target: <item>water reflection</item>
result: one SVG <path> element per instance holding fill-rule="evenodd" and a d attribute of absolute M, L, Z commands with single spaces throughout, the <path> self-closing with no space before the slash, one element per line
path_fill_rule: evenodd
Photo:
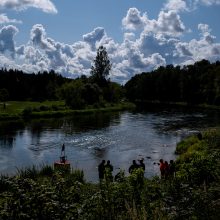
<path fill-rule="evenodd" d="M 13 144 L 15 140 L 14 137 L 8 136 L 9 135 L 1 137 L 0 138 L 0 147 L 4 147 L 11 148 L 13 147 Z"/>
<path fill-rule="evenodd" d="M 14 142 L 16 138 L 16 134 L 20 129 L 24 129 L 24 123 L 21 121 L 1 121 L 0 126 L 0 148 L 2 147 L 7 148 L 9 149 L 13 147 Z"/>
<path fill-rule="evenodd" d="M 110 159 L 115 168 L 119 168 L 123 169 L 127 172 L 129 165 L 133 159 L 138 159 L 142 156 L 145 160 L 146 170 L 145 176 L 149 177 L 158 173 L 158 167 L 154 164 L 161 158 L 168 160 L 176 158 L 174 154 L 176 143 L 188 134 L 210 126 L 216 126 L 219 122 L 219 112 L 192 110 L 170 109 L 161 109 L 153 110 L 149 109 L 149 111 L 131 112 L 99 113 L 87 115 L 76 115 L 72 117 L 53 119 L 39 119 L 22 122 L 2 122 L 0 125 L 0 172 L 5 173 L 12 173 L 16 170 L 15 167 L 22 167 L 45 163 L 51 164 L 60 157 L 60 149 L 63 143 L 65 143 L 67 156 L 74 168 L 84 169 L 87 180 L 95 181 L 98 179 L 97 166 L 102 159 Z"/>

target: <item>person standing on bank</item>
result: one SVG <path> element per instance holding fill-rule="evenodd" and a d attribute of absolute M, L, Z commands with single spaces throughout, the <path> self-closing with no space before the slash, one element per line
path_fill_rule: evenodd
<path fill-rule="evenodd" d="M 139 168 L 140 168 L 144 169 L 142 170 L 145 171 L 145 167 L 144 160 L 143 158 L 139 160 L 140 164 L 139 163 Z"/>
<path fill-rule="evenodd" d="M 105 160 L 101 160 L 103 161 L 99 164 L 98 168 L 99 178 L 100 182 L 104 179 L 105 167 Z"/>
<path fill-rule="evenodd" d="M 105 166 L 105 176 L 106 180 L 108 180 L 113 181 L 113 177 L 112 173 L 113 171 L 113 167 L 111 163 L 110 164 L 110 160 L 108 160 L 106 165 Z"/>
<path fill-rule="evenodd" d="M 135 170 L 139 168 L 138 163 L 137 165 L 136 160 L 133 160 L 133 162 L 131 166 L 130 166 L 128 171 L 129 171 L 130 174 Z"/>

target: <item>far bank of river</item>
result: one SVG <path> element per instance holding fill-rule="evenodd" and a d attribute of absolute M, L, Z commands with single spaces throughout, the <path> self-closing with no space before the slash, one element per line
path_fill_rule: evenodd
<path fill-rule="evenodd" d="M 143 157 L 146 167 L 145 177 L 150 177 L 159 173 L 158 165 L 154 163 L 161 158 L 168 160 L 177 158 L 174 152 L 176 147 L 176 143 L 185 137 L 191 134 L 213 126 L 219 126 L 220 122 L 220 115 L 218 111 L 212 110 L 207 110 L 183 108 L 161 108 L 157 109 L 151 109 L 134 112 L 127 111 L 105 112 L 97 112 L 93 114 L 76 115 L 72 117 L 43 119 L 34 119 L 26 122 L 18 121 L 5 121 L 0 123 L 0 173 L 7 173 L 12 174 L 16 173 L 16 168 L 22 168 L 34 165 L 51 164 L 59 158 L 62 144 L 65 143 L 67 156 L 74 168 L 83 169 L 87 180 L 90 181 L 98 181 L 98 176 L 97 167 L 102 159 L 110 159 L 114 167 L 114 175 L 118 172 L 119 168 L 127 171 L 133 159 L 138 159 Z"/>

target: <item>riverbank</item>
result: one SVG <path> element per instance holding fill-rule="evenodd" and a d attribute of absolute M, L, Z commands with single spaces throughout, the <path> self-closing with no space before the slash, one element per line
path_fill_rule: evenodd
<path fill-rule="evenodd" d="M 106 105 L 102 107 L 96 106 L 97 107 L 92 106 L 88 106 L 86 109 L 74 110 L 73 110 L 69 108 L 65 105 L 64 101 L 56 101 L 34 102 L 23 102 L 11 101 L 6 103 L 6 108 L 3 107 L 3 103 L 1 103 L 0 108 L 0 120 L 15 120 L 27 118 L 43 118 L 56 117 L 60 117 L 79 114 L 90 114 L 98 112 L 103 112 L 118 111 L 134 109 L 136 106 L 132 103 L 126 102 L 116 103 L 114 104 L 110 103 L 104 104 Z"/>
<path fill-rule="evenodd" d="M 216 110 L 220 110 L 220 106 L 215 105 L 201 104 L 191 104 L 184 102 L 165 102 L 154 100 L 156 101 L 144 101 L 138 100 L 134 102 L 137 107 L 140 108 L 149 108 L 155 107 L 164 108 L 168 107 L 177 108 L 188 108 L 201 109 Z"/>
<path fill-rule="evenodd" d="M 176 151 L 179 155 L 176 161 L 176 177 L 165 180 L 162 180 L 158 177 L 147 179 L 143 178 L 143 171 L 139 170 L 127 177 L 121 171 L 121 177 L 118 182 L 104 182 L 101 184 L 93 184 L 89 183 L 84 179 L 83 172 L 78 170 L 73 170 L 68 174 L 55 172 L 51 166 L 43 166 L 39 170 L 35 167 L 19 170 L 17 175 L 13 177 L 1 176 L 0 181 L 0 218 L 3 219 L 113 219 L 219 219 L 220 215 L 220 192 L 219 188 L 220 178 L 219 150 L 220 142 L 220 130 L 216 128 L 203 132 L 201 136 L 193 135 L 178 143 Z"/>

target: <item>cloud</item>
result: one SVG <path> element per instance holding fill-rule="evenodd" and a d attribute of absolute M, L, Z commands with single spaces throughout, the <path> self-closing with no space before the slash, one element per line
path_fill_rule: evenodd
<path fill-rule="evenodd" d="M 200 2 L 204 4 L 209 6 L 212 5 L 220 5 L 220 0 L 197 0 L 197 2 Z"/>
<path fill-rule="evenodd" d="M 166 12 L 162 11 L 159 13 L 158 20 L 154 25 L 158 32 L 167 34 L 172 36 L 176 36 L 180 35 L 185 31 L 185 27 L 182 21 L 181 20 L 179 15 L 174 11 L 170 11 Z"/>
<path fill-rule="evenodd" d="M 122 23 L 123 26 L 125 30 L 129 30 L 133 31 L 143 29 L 147 32 L 151 32 L 159 34 L 163 34 L 173 36 L 178 36 L 182 35 L 185 30 L 185 27 L 179 16 L 177 12 L 173 10 L 168 11 L 168 12 L 162 10 L 159 14 L 157 20 L 153 19 L 152 20 L 148 18 L 146 13 L 144 13 L 142 17 L 141 14 L 139 10 L 135 8 L 130 8 L 127 13 L 126 17 L 123 18 Z"/>
<path fill-rule="evenodd" d="M 33 44 L 34 45 L 42 49 L 54 49 L 52 42 L 54 42 L 46 38 L 46 32 L 43 26 L 44 25 L 38 24 L 37 24 L 33 26 L 31 32 L 31 40 Z"/>
<path fill-rule="evenodd" d="M 50 13 L 57 13 L 57 10 L 54 4 L 49 0 L 1 0 L 0 3 L 0 8 L 4 9 L 8 8 L 7 9 L 21 10 L 25 10 L 30 7 L 33 7 L 42 10 L 43 12 Z"/>
<path fill-rule="evenodd" d="M 104 28 L 100 27 L 95 28 L 92 32 L 91 32 L 84 35 L 83 36 L 83 40 L 92 46 L 93 50 L 95 47 L 96 42 L 100 41 L 106 34 Z"/>
<path fill-rule="evenodd" d="M 18 33 L 18 29 L 15 26 L 11 25 L 7 25 L 9 26 L 5 26 L 1 29 L 0 30 L 0 53 L 4 54 L 7 53 L 12 57 L 14 58 L 15 52 L 15 45 L 14 38 L 17 33 Z"/>
<path fill-rule="evenodd" d="M 172 10 L 180 12 L 187 11 L 191 11 L 197 9 L 199 5 L 211 6 L 214 5 L 220 5 L 220 0 L 167 0 L 167 1 L 164 5 L 164 10 Z"/>
<path fill-rule="evenodd" d="M 0 67 L 14 68 L 29 72 L 49 71 L 53 69 L 64 76 L 74 78 L 83 74 L 89 76 L 91 70 L 91 66 L 95 58 L 98 47 L 102 45 L 106 48 L 112 65 L 112 69 L 110 73 L 111 80 L 124 83 L 136 74 L 143 72 L 152 71 L 160 66 L 164 66 L 168 64 L 181 65 L 189 64 L 202 59 L 207 59 L 214 61 L 220 59 L 220 43 L 216 43 L 216 38 L 211 32 L 211 28 L 206 24 L 198 24 L 199 33 L 198 37 L 189 41 L 183 41 L 181 37 L 187 32 L 179 14 L 181 10 L 185 10 L 185 5 L 179 6 L 178 10 L 171 9 L 176 3 L 170 0 L 170 5 L 160 11 L 156 19 L 149 19 L 146 14 L 135 8 L 129 9 L 126 15 L 122 20 L 123 32 L 123 38 L 122 42 L 116 42 L 108 35 L 103 27 L 98 27 L 82 36 L 82 41 L 73 42 L 72 44 L 67 44 L 59 42 L 48 36 L 45 27 L 41 24 L 35 24 L 30 31 L 30 37 L 26 44 L 16 45 L 15 38 L 19 29 L 12 25 L 5 26 L 0 29 Z"/>
<path fill-rule="evenodd" d="M 185 0 L 170 0 L 166 2 L 164 8 L 166 10 L 171 11 L 169 10 L 178 11 L 187 11 L 188 9 L 187 4 Z"/>
<path fill-rule="evenodd" d="M 14 19 L 10 19 L 4 14 L 0 14 L 0 24 L 9 23 L 23 23 L 21 21 Z"/>
<path fill-rule="evenodd" d="M 122 24 L 125 29 L 131 30 L 135 30 L 140 29 L 144 27 L 148 21 L 147 15 L 146 13 L 141 16 L 141 15 L 140 11 L 136 8 L 130 8 L 127 13 L 126 18 L 125 16 L 122 20 Z"/>
<path fill-rule="evenodd" d="M 191 63 L 204 59 L 207 59 L 213 62 L 219 60 L 220 58 L 220 43 L 215 43 L 215 36 L 211 35 L 211 31 L 208 25 L 206 24 L 199 24 L 198 26 L 198 30 L 201 31 L 201 36 L 199 40 L 193 39 L 188 42 L 180 42 L 176 44 L 176 55 L 183 58 L 183 63 L 189 63 L 191 60 Z"/>

